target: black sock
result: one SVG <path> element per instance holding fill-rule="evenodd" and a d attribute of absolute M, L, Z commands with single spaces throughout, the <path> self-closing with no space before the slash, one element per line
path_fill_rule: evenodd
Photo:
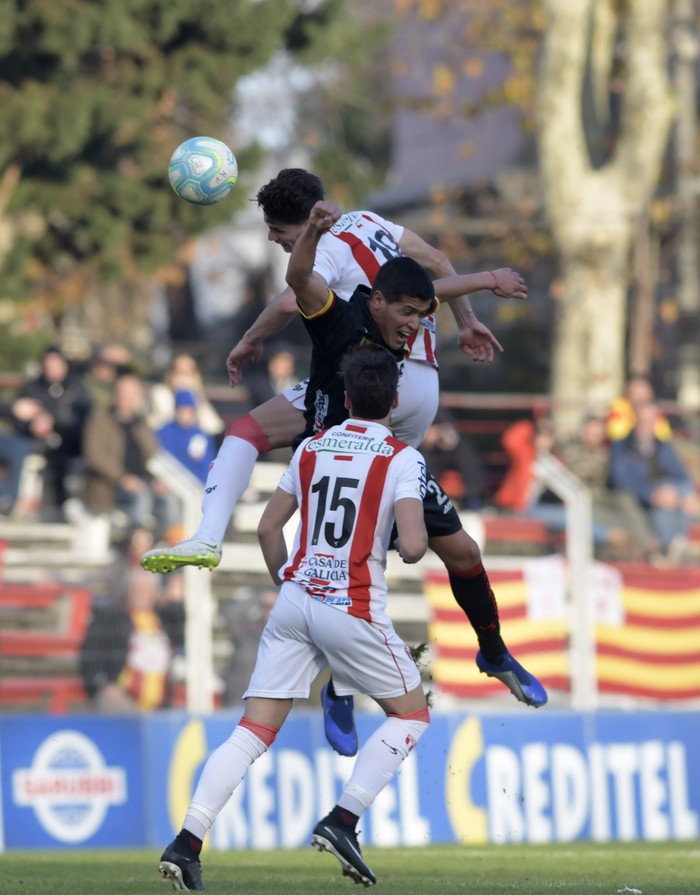
<path fill-rule="evenodd" d="M 483 566 L 481 562 L 466 574 L 457 574 L 448 571 L 451 588 L 456 601 L 466 614 L 476 634 L 482 654 L 491 664 L 501 664 L 506 650 L 506 646 L 501 636 L 497 603 Z"/>
<path fill-rule="evenodd" d="M 201 852 L 203 841 L 188 831 L 184 827 L 176 836 L 176 841 L 180 847 L 177 851 L 187 857 L 197 857 Z"/>
<path fill-rule="evenodd" d="M 336 826 L 350 827 L 354 830 L 359 819 L 359 816 L 337 805 L 336 804 L 329 814 L 327 819 L 331 822 L 335 822 Z"/>

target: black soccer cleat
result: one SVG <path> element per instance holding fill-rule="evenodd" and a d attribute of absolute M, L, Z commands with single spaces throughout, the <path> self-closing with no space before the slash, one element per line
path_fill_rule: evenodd
<path fill-rule="evenodd" d="M 329 823 L 325 819 L 318 822 L 312 833 L 311 845 L 321 852 L 329 851 L 338 859 L 342 866 L 344 876 L 348 876 L 354 881 L 368 887 L 374 885 L 377 881 L 377 877 L 364 861 L 362 857 L 356 833 L 354 829 L 338 827 Z"/>
<path fill-rule="evenodd" d="M 204 891 L 201 863 L 198 858 L 191 859 L 182 855 L 175 850 L 175 841 L 164 850 L 159 863 L 159 873 L 165 879 L 171 881 L 174 891 Z"/>

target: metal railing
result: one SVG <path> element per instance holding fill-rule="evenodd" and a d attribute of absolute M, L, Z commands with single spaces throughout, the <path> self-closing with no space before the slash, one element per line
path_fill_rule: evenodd
<path fill-rule="evenodd" d="M 210 713 L 214 709 L 215 679 L 213 652 L 213 634 L 214 602 L 210 575 L 192 566 L 186 566 L 183 571 L 185 583 L 185 661 L 186 707 L 191 713 Z M 149 461 L 148 468 L 150 473 L 166 482 L 169 489 L 180 499 L 183 509 L 183 526 L 189 535 L 198 528 L 201 516 L 202 482 L 175 458 L 162 450 Z"/>
<path fill-rule="evenodd" d="M 572 706 L 579 710 L 593 709 L 597 702 L 597 692 L 595 672 L 594 607 L 591 583 L 593 560 L 592 503 L 589 489 L 554 456 L 545 452 L 538 455 L 535 465 L 535 474 L 538 480 L 561 499 L 566 508 L 566 544 L 567 588 L 569 600 L 569 632 Z"/>

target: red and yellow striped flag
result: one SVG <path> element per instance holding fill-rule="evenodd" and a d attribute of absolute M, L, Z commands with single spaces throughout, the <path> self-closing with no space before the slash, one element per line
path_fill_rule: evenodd
<path fill-rule="evenodd" d="M 591 594 L 598 608 L 595 629 L 597 686 L 599 692 L 660 700 L 700 699 L 700 570 L 684 568 L 665 569 L 643 566 L 618 566 L 592 578 Z M 538 607 L 532 578 L 524 568 L 506 572 L 491 571 L 489 575 L 499 607 L 503 638 L 512 654 L 537 676 L 548 690 L 570 692 L 570 662 L 565 600 L 551 602 L 548 611 Z M 429 573 L 424 580 L 424 592 L 432 609 L 428 632 L 433 653 L 432 674 L 435 685 L 442 691 L 463 698 L 487 697 L 503 691 L 500 683 L 479 673 L 474 662 L 477 647 L 474 632 L 452 595 L 445 573 Z"/>

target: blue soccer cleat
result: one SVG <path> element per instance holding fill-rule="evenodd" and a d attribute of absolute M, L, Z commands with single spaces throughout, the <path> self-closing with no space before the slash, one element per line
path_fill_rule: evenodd
<path fill-rule="evenodd" d="M 539 707 L 547 704 L 548 698 L 546 691 L 540 682 L 523 668 L 520 664 L 510 653 L 506 652 L 500 665 L 488 662 L 479 650 L 476 656 L 476 665 L 482 673 L 499 680 L 507 686 L 518 700 L 530 706 Z"/>
<path fill-rule="evenodd" d="M 324 727 L 327 740 L 334 750 L 341 755 L 350 757 L 355 755 L 358 750 L 358 739 L 354 719 L 354 700 L 352 696 L 339 697 L 328 693 L 331 680 L 323 686 L 321 693 L 321 700 L 324 716 Z"/>

